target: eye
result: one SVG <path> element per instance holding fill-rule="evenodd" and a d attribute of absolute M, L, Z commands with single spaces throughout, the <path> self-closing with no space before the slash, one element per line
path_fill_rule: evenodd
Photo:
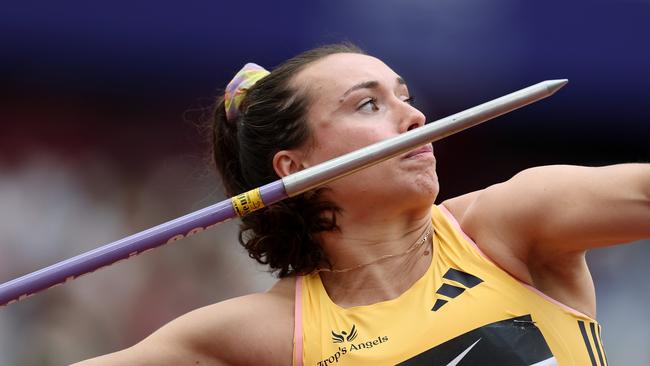
<path fill-rule="evenodd" d="M 402 100 L 405 102 L 411 105 L 415 105 L 415 97 L 413 96 L 412 96 L 408 97 L 409 98 Z"/>
<path fill-rule="evenodd" d="M 370 112 L 374 111 L 378 111 L 379 109 L 377 102 L 377 99 L 373 97 L 374 98 L 369 98 L 362 102 L 360 106 L 356 109 L 359 111 Z"/>

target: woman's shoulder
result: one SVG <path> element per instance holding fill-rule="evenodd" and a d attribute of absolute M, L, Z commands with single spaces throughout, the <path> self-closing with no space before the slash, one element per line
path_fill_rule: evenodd
<path fill-rule="evenodd" d="M 268 291 L 250 294 L 229 299 L 204 307 L 206 313 L 227 311 L 232 314 L 246 318 L 258 316 L 261 312 L 268 311 L 286 313 L 293 317 L 293 311 L 295 284 L 295 277 L 289 277 L 278 280 Z M 255 310 L 254 314 L 248 313 L 252 310 Z"/>
<path fill-rule="evenodd" d="M 474 204 L 479 196 L 484 190 L 478 190 L 445 200 L 445 201 L 440 204 L 445 207 L 454 217 L 460 224 L 461 222 L 461 227 L 468 209 Z"/>
<path fill-rule="evenodd" d="M 256 293 L 234 298 L 198 309 L 177 320 L 184 323 L 190 339 L 199 349 L 229 364 L 251 364 L 261 359 L 265 359 L 265 364 L 290 364 L 293 350 L 294 302 L 294 288 L 295 278 L 280 279 L 270 290 L 262 293 Z"/>

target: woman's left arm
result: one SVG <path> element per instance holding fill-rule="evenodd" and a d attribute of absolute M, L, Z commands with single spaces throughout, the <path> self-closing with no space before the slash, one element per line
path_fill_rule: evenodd
<path fill-rule="evenodd" d="M 532 168 L 521 172 L 508 181 L 488 188 L 481 192 L 468 210 L 468 221 L 476 223 L 475 228 L 504 244 L 508 243 L 514 254 L 524 260 L 531 254 L 548 254 L 555 255 L 562 252 L 578 252 L 593 248 L 629 242 L 650 237 L 650 164 L 621 164 L 602 167 L 585 167 L 560 165 Z M 472 221 L 471 216 L 481 216 Z"/>

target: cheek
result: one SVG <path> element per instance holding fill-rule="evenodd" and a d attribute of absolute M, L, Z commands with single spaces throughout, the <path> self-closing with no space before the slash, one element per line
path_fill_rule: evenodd
<path fill-rule="evenodd" d="M 333 137 L 328 137 L 327 136 L 328 140 L 320 140 L 321 142 L 312 149 L 309 154 L 308 161 L 313 165 L 324 162 L 331 159 L 344 154 L 347 147 L 345 143 L 341 143 L 340 139 Z"/>
<path fill-rule="evenodd" d="M 318 134 L 312 149 L 309 155 L 310 162 L 315 163 L 323 162 L 356 150 L 382 140 L 381 136 L 374 131 L 350 129 L 341 129 L 336 131 L 329 129 Z"/>
<path fill-rule="evenodd" d="M 338 150 L 345 153 L 353 151 L 386 139 L 391 136 L 383 131 L 379 126 L 361 126 L 358 128 L 350 128 L 339 131 L 337 134 L 330 137 L 335 141 L 335 145 L 339 146 Z"/>

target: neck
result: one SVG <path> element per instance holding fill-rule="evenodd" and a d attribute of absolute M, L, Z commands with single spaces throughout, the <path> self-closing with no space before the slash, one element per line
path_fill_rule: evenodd
<path fill-rule="evenodd" d="M 431 261 L 431 233 L 424 239 L 431 224 L 430 210 L 426 208 L 417 212 L 411 212 L 387 216 L 385 212 L 372 215 L 354 215 L 345 209 L 339 219 L 340 232 L 327 232 L 321 236 L 323 246 L 332 266 L 332 271 L 322 271 L 320 275 L 324 286 L 332 300 L 340 306 L 346 307 L 371 304 L 396 298 L 413 285 L 427 270 Z"/>

